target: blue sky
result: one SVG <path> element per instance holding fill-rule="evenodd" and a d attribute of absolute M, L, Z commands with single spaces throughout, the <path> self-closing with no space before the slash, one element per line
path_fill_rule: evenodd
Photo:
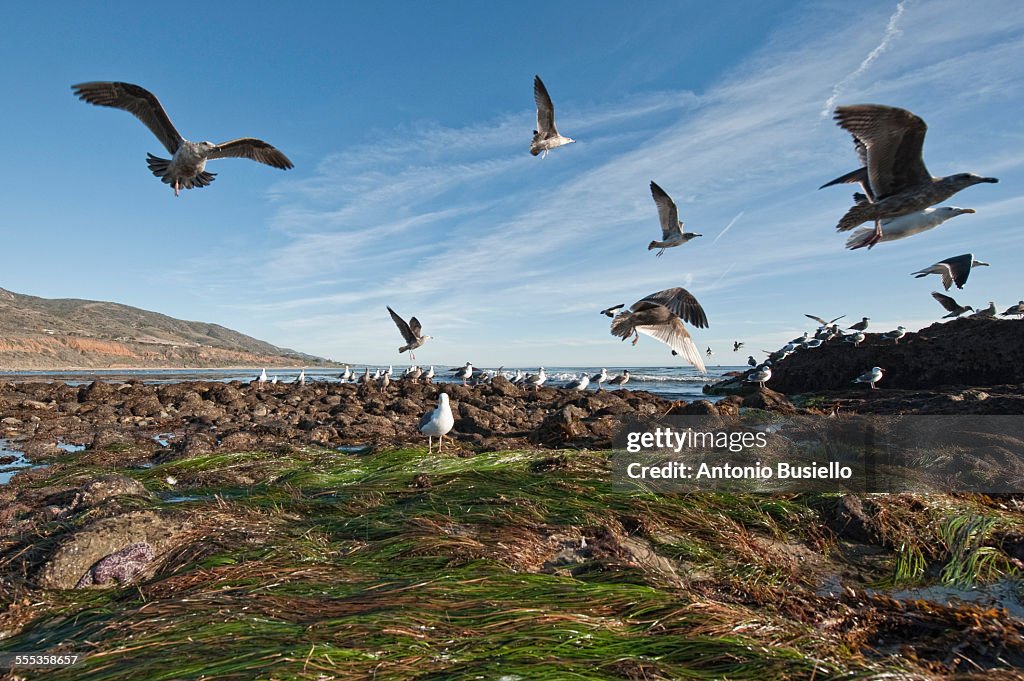
<path fill-rule="evenodd" d="M 731 341 L 744 340 L 748 349 L 774 348 L 812 327 L 802 315 L 871 317 L 874 330 L 928 325 L 943 312 L 929 295 L 939 283 L 908 274 L 946 257 L 971 252 L 993 266 L 976 272 L 956 298 L 966 304 L 1009 306 L 1024 297 L 1022 208 L 1024 204 L 1024 6 L 1020 2 L 905 1 L 856 3 L 646 3 L 640 14 L 621 2 L 413 3 L 307 3 L 292 11 L 279 3 L 176 3 L 170 15 L 158 6 L 99 9 L 81 3 L 17 5 L 5 13 L 2 116 L 7 132 L 0 175 L 0 228 L 4 257 L 0 287 L 32 295 L 113 300 L 182 318 L 216 322 L 282 346 L 355 363 L 399 363 L 399 337 L 384 306 L 418 317 L 434 339 L 417 354 L 424 363 L 495 365 L 672 365 L 668 348 L 647 337 L 633 348 L 612 337 L 600 309 L 673 286 L 685 286 L 702 302 L 712 327 L 693 332 L 698 347 L 712 346 L 722 363 L 742 362 Z M 831 105 L 864 102 L 903 106 L 929 122 L 924 158 L 935 175 L 967 171 L 1000 177 L 1000 184 L 971 187 L 946 204 L 977 209 L 924 235 L 862 251 L 846 251 L 834 225 L 850 203 L 851 187 L 815 189 L 857 165 L 849 139 L 828 117 Z M 73 98 L 69 85 L 90 80 L 125 80 L 156 92 L 183 136 L 201 141 L 260 136 L 284 151 L 297 166 L 288 173 L 235 158 L 212 162 L 214 185 L 175 196 L 145 169 L 145 153 L 163 151 L 149 131 L 127 113 L 87 105 Z M 657 259 L 645 247 L 660 231 L 647 184 L 653 179 L 675 198 L 688 229 L 706 235 Z M 534 121 L 532 78 L 540 73 L 553 97 L 560 131 L 579 141 L 540 160 L 527 152 Z"/>

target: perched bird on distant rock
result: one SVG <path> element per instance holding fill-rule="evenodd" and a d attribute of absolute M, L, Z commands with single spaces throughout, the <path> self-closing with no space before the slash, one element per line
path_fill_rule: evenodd
<path fill-rule="evenodd" d="M 856 202 L 838 223 L 837 230 L 847 231 L 867 221 L 874 221 L 875 231 L 864 243 L 869 249 L 884 237 L 881 221 L 886 218 L 894 218 L 920 211 L 943 201 L 965 188 L 981 182 L 996 183 L 997 179 L 965 173 L 939 178 L 933 177 L 923 163 L 922 150 L 927 126 L 921 118 L 904 109 L 875 104 L 836 107 L 834 118 L 838 125 L 854 136 L 855 148 L 864 167 L 822 185 L 827 186 L 843 182 L 859 182 L 865 189 L 865 200 Z"/>
<path fill-rule="evenodd" d="M 294 383 L 301 386 L 304 386 L 306 382 L 306 376 L 303 368 L 302 368 Z"/>
<path fill-rule="evenodd" d="M 258 376 L 255 381 L 257 385 L 257 389 L 261 389 L 265 386 L 268 381 L 268 377 L 265 368 L 263 368 Z"/>
<path fill-rule="evenodd" d="M 399 353 L 409 351 L 411 360 L 415 361 L 415 357 L 414 350 L 422 346 L 427 340 L 432 339 L 432 336 L 422 334 L 422 328 L 420 323 L 416 317 L 411 317 L 408 323 L 404 320 L 391 308 L 387 306 L 390 315 L 400 332 L 406 344 L 398 349 Z"/>
<path fill-rule="evenodd" d="M 341 382 L 346 382 L 350 381 L 353 377 L 353 373 L 348 365 L 346 363 L 345 370 L 338 377 Z"/>
<path fill-rule="evenodd" d="M 206 141 L 194 142 L 184 139 L 175 128 L 155 95 L 140 86 L 123 82 L 88 82 L 72 86 L 75 95 L 84 101 L 96 105 L 122 109 L 134 115 L 152 131 L 172 156 L 170 160 L 148 154 L 148 166 L 155 176 L 173 187 L 176 197 L 180 190 L 208 186 L 215 178 L 215 174 L 204 171 L 208 160 L 230 157 L 246 158 L 283 170 L 291 169 L 294 165 L 282 152 L 266 142 L 253 138 L 240 138 L 218 144 Z"/>
<path fill-rule="evenodd" d="M 911 274 L 916 278 L 921 278 L 931 274 L 938 274 L 941 278 L 945 290 L 949 290 L 951 286 L 955 283 L 958 289 L 962 289 L 968 278 L 972 269 L 979 266 L 990 266 L 989 263 L 976 260 L 972 254 L 968 253 L 943 260 Z"/>
<path fill-rule="evenodd" d="M 466 385 L 468 380 L 472 377 L 474 369 L 471 363 L 467 362 L 465 366 L 453 370 L 449 373 L 455 374 L 455 378 L 459 378 L 463 381 L 463 385 Z"/>
<path fill-rule="evenodd" d="M 701 234 L 683 232 L 684 223 L 679 220 L 677 206 L 665 191 L 651 180 L 650 188 L 653 198 L 657 206 L 662 233 L 662 241 L 651 240 L 647 250 L 660 249 L 656 256 L 662 256 L 666 249 L 682 245 L 694 238 L 702 236 Z"/>
<path fill-rule="evenodd" d="M 980 309 L 972 314 L 970 318 L 992 318 L 996 316 L 997 310 L 994 301 L 990 301 L 988 307 L 984 309 Z"/>
<path fill-rule="evenodd" d="M 379 385 L 382 393 L 386 391 L 390 385 L 391 381 L 391 372 L 384 372 L 381 377 L 379 381 Z"/>
<path fill-rule="evenodd" d="M 1024 299 L 1016 305 L 1012 306 L 1002 313 L 1001 312 L 1002 316 L 1019 316 L 1024 317 Z"/>
<path fill-rule="evenodd" d="M 864 331 L 868 328 L 869 322 L 869 318 L 863 317 L 861 321 L 854 324 L 848 327 L 848 329 L 858 331 Z"/>
<path fill-rule="evenodd" d="M 898 344 L 899 340 L 904 337 L 907 333 L 906 329 L 902 325 L 897 327 L 897 329 L 883 334 L 883 338 L 893 340 L 895 344 Z"/>
<path fill-rule="evenodd" d="M 955 318 L 969 311 L 974 311 L 973 307 L 968 305 L 964 306 L 958 304 L 956 300 L 949 296 L 936 292 L 931 292 L 932 297 L 942 305 L 949 313 L 942 318 Z"/>
<path fill-rule="evenodd" d="M 624 369 L 619 375 L 611 379 L 609 382 L 610 385 L 615 385 L 620 386 L 624 385 L 629 382 L 630 378 L 630 372 Z"/>
<path fill-rule="evenodd" d="M 767 381 L 771 379 L 772 373 L 770 366 L 764 366 L 753 371 L 745 378 L 745 382 L 758 383 L 760 387 L 764 388 Z"/>
<path fill-rule="evenodd" d="M 419 429 L 421 433 L 428 436 L 428 453 L 432 453 L 432 443 L 433 437 L 439 437 L 439 453 L 443 447 L 443 437 L 451 431 L 454 425 L 454 418 L 449 401 L 449 396 L 445 393 L 441 393 L 438 397 L 437 407 L 423 415 L 419 422 Z"/>
<path fill-rule="evenodd" d="M 423 382 L 428 384 L 431 383 L 435 375 L 435 371 L 433 365 L 431 365 L 426 373 L 422 374 L 421 378 Z"/>
<path fill-rule="evenodd" d="M 359 377 L 357 382 L 362 385 L 362 384 L 366 384 L 373 380 L 371 376 L 370 371 L 367 366 L 363 375 Z"/>
<path fill-rule="evenodd" d="M 611 334 L 624 340 L 634 335 L 633 345 L 639 338 L 639 333 L 644 333 L 664 343 L 687 360 L 703 374 L 706 370 L 698 350 L 683 324 L 683 319 L 698 328 L 706 328 L 708 324 L 705 313 L 694 296 L 680 286 L 651 294 L 633 304 L 628 311 L 621 312 L 612 320 Z"/>
<path fill-rule="evenodd" d="M 608 376 L 606 368 L 602 368 L 600 373 L 594 375 L 590 377 L 590 382 L 597 384 L 597 390 L 601 392 L 601 385 L 608 380 Z"/>
<path fill-rule="evenodd" d="M 972 214 L 977 211 L 969 208 L 949 207 L 929 207 L 924 210 L 894 218 L 881 220 L 882 236 L 878 243 L 893 241 L 906 238 L 934 228 L 954 217 L 964 214 Z M 846 240 L 846 248 L 852 250 L 871 245 L 871 241 L 875 234 L 875 230 L 871 228 L 859 228 Z"/>
<path fill-rule="evenodd" d="M 734 346 L 733 351 L 736 352 L 744 346 L 745 344 L 744 342 L 736 341 L 734 341 Z"/>
<path fill-rule="evenodd" d="M 850 334 L 844 337 L 843 341 L 847 343 L 852 343 L 855 347 L 860 345 L 866 338 L 866 334 L 859 331 L 852 334 Z"/>
<path fill-rule="evenodd" d="M 603 310 L 600 313 L 610 318 L 614 317 L 616 311 L 624 307 L 624 304 L 620 304 Z"/>
<path fill-rule="evenodd" d="M 851 382 L 856 383 L 869 383 L 872 389 L 877 389 L 875 384 L 883 378 L 883 370 L 878 367 L 874 367 L 856 378 Z"/>
<path fill-rule="evenodd" d="M 560 135 L 557 130 L 554 119 L 554 107 L 548 91 L 539 76 L 535 76 L 534 87 L 534 96 L 537 109 L 537 126 L 534 132 L 530 147 L 530 154 L 536 156 L 540 154 L 544 159 L 548 153 L 555 148 L 575 142 L 573 139 Z"/>
<path fill-rule="evenodd" d="M 567 384 L 565 388 L 580 391 L 585 391 L 589 384 L 590 380 L 589 376 L 585 373 L 574 379 Z"/>
<path fill-rule="evenodd" d="M 528 374 L 524 380 L 524 383 L 536 387 L 541 387 L 546 382 L 547 378 L 544 367 L 540 367 L 537 374 Z"/>
<path fill-rule="evenodd" d="M 747 362 L 748 366 L 753 367 L 757 366 L 757 362 L 753 356 L 748 356 L 748 358 Z"/>

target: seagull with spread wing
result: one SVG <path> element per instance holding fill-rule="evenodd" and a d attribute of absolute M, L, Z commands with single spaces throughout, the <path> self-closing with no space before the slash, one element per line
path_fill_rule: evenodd
<path fill-rule="evenodd" d="M 530 153 L 536 157 L 539 153 L 543 159 L 552 149 L 575 142 L 573 139 L 560 135 L 555 125 L 554 118 L 554 109 L 552 101 L 544 84 L 539 76 L 535 76 L 534 87 L 534 96 L 537 109 L 537 127 L 534 132 L 530 147 Z"/>
<path fill-rule="evenodd" d="M 945 177 L 932 177 L 924 163 L 922 153 L 927 124 L 921 118 L 902 108 L 873 104 L 838 106 L 833 117 L 838 125 L 854 137 L 855 149 L 863 166 L 822 186 L 858 181 L 865 190 L 865 195 L 852 206 L 837 225 L 837 231 L 847 231 L 867 221 L 874 221 L 874 234 L 858 243 L 870 249 L 883 238 L 882 220 L 915 213 L 946 200 L 961 190 L 978 183 L 995 183 L 999 180 L 968 173 L 961 173 Z"/>
<path fill-rule="evenodd" d="M 415 355 L 413 351 L 423 345 L 427 340 L 432 339 L 432 336 L 421 334 L 422 329 L 420 323 L 416 317 L 411 317 L 408 323 L 399 316 L 394 310 L 387 306 L 390 315 L 407 344 L 398 349 L 399 353 L 410 351 L 410 359 L 415 361 Z"/>
<path fill-rule="evenodd" d="M 156 96 L 140 86 L 123 82 L 88 82 L 72 86 L 75 95 L 88 103 L 125 110 L 138 118 L 160 141 L 172 156 L 170 160 L 147 154 L 147 163 L 151 172 L 173 188 L 176 197 L 182 189 L 208 186 L 215 178 L 215 174 L 204 171 L 208 160 L 231 157 L 246 158 L 283 170 L 294 168 L 292 162 L 280 151 L 265 141 L 253 138 L 239 138 L 219 144 L 206 141 L 192 142 L 182 137 L 172 123 Z"/>
<path fill-rule="evenodd" d="M 684 320 L 698 328 L 708 328 L 707 318 L 697 299 L 682 287 L 674 287 L 650 295 L 634 303 L 629 309 L 618 314 L 612 321 L 611 334 L 624 340 L 634 335 L 633 345 L 637 344 L 641 332 L 666 344 L 677 354 L 682 356 L 701 372 L 707 372 L 698 350 L 683 324 Z"/>
<path fill-rule="evenodd" d="M 945 290 L 949 290 L 951 286 L 955 283 L 958 289 L 962 289 L 968 278 L 973 267 L 982 266 L 990 266 L 989 263 L 974 259 L 973 254 L 968 253 L 943 260 L 911 274 L 916 278 L 921 278 L 931 274 L 938 274 L 941 278 Z"/>
<path fill-rule="evenodd" d="M 660 249 L 656 256 L 662 256 L 666 249 L 681 245 L 694 238 L 703 236 L 699 234 L 681 231 L 685 223 L 679 220 L 677 206 L 665 191 L 652 180 L 649 187 L 658 210 L 659 218 L 662 231 L 662 241 L 651 240 L 647 250 Z"/>

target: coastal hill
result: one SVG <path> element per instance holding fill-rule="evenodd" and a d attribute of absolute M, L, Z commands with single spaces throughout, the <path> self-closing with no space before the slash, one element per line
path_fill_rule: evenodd
<path fill-rule="evenodd" d="M 165 315 L 115 303 L 75 299 L 48 299 L 15 293 L 0 288 L 0 370 L 145 367 L 150 368 L 190 368 L 244 366 L 285 366 L 333 364 L 327 360 L 273 345 L 216 324 L 176 319 Z"/>

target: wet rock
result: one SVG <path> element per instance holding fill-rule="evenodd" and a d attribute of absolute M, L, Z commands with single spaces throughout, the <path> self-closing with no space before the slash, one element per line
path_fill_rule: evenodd
<path fill-rule="evenodd" d="M 865 503 L 861 498 L 851 494 L 848 494 L 838 500 L 828 519 L 828 525 L 838 536 L 854 541 L 864 543 L 879 543 L 879 536 L 876 530 L 874 522 L 869 511 L 865 509 Z"/>
<path fill-rule="evenodd" d="M 743 398 L 743 406 L 765 410 L 784 415 L 794 415 L 798 412 L 796 408 L 785 395 L 769 388 L 758 388 L 757 391 Z"/>
<path fill-rule="evenodd" d="M 75 532 L 61 541 L 58 547 L 40 569 L 35 580 L 41 588 L 64 589 L 75 588 L 100 561 L 137 543 L 147 543 L 154 554 L 160 554 L 175 544 L 191 524 L 186 517 L 169 514 L 159 514 L 153 511 L 134 511 L 110 518 L 98 520 Z M 113 573 L 118 572 L 120 562 L 136 562 L 122 559 L 112 560 L 103 570 L 114 579 Z M 132 556 L 145 555 L 136 553 L 136 549 Z"/>
<path fill-rule="evenodd" d="M 113 581 L 120 585 L 125 585 L 136 575 L 144 569 L 154 558 L 153 548 L 147 542 L 137 542 L 115 552 L 103 558 L 85 573 L 79 581 L 75 588 L 83 588 L 95 585 L 105 585 Z"/>

